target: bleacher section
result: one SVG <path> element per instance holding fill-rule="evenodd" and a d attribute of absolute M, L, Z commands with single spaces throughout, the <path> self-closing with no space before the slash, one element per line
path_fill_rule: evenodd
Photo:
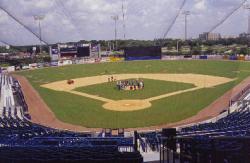
<path fill-rule="evenodd" d="M 230 108 L 227 116 L 222 116 L 220 115 L 209 122 L 207 121 L 198 123 L 198 124 L 187 127 L 178 127 L 179 130 L 173 129 L 169 129 L 176 132 L 172 134 L 168 133 L 164 133 L 166 129 L 159 131 L 145 132 L 139 133 L 138 139 L 140 150 L 145 160 L 150 160 L 153 156 L 157 162 L 157 155 L 159 155 L 161 162 L 166 162 L 171 163 L 175 162 L 180 163 L 184 162 L 189 163 L 193 162 L 200 163 L 249 163 L 250 161 L 250 88 L 248 85 L 247 89 L 244 89 L 237 98 L 234 98 L 232 106 L 234 109 Z M 223 115 L 227 114 L 222 113 Z"/>
<path fill-rule="evenodd" d="M 172 162 L 183 162 L 188 163 L 192 162 L 203 163 L 209 162 L 212 163 L 246 163 L 250 162 L 250 94 L 248 89 L 242 97 L 238 97 L 238 100 L 235 101 L 236 110 L 227 116 L 216 121 L 217 122 L 202 123 L 188 127 L 181 128 L 181 130 L 177 131 L 177 137 L 171 137 L 171 135 L 161 135 L 160 155 L 161 161 Z"/>
<path fill-rule="evenodd" d="M 68 131 L 62 131 L 42 126 L 31 122 L 28 113 L 28 109 L 18 81 L 11 77 L 0 73 L 0 88 L 1 92 L 0 101 L 0 161 L 3 162 L 68 162 L 66 161 L 75 162 L 130 162 L 139 163 L 143 161 L 139 152 L 134 148 L 133 137 L 126 138 L 124 137 L 107 137 L 109 138 L 94 137 L 92 133 L 76 133 Z"/>
<path fill-rule="evenodd" d="M 250 136 L 250 94 L 248 94 L 241 100 L 246 102 L 244 104 L 240 104 L 240 106 L 236 111 L 221 119 L 214 123 L 206 123 L 184 128 L 180 131 L 179 136 L 205 136 L 209 137 L 220 136 Z"/>

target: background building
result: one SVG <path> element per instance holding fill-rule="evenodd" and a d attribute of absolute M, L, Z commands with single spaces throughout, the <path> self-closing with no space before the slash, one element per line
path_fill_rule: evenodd
<path fill-rule="evenodd" d="M 248 33 L 242 33 L 238 36 L 241 38 L 250 38 L 250 34 Z"/>
<path fill-rule="evenodd" d="M 199 39 L 202 40 L 211 41 L 215 41 L 221 39 L 221 34 L 217 33 L 212 33 L 204 32 L 204 33 L 199 35 Z"/>

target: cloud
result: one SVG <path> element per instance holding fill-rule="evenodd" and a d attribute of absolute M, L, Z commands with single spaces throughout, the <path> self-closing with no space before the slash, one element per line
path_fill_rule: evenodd
<path fill-rule="evenodd" d="M 194 5 L 194 7 L 198 10 L 206 10 L 207 8 L 205 1 L 206 2 L 205 0 L 194 0 L 196 1 Z"/>
<path fill-rule="evenodd" d="M 41 22 L 42 30 L 42 36 L 47 42 L 51 43 L 71 41 L 101 39 L 114 39 L 114 22 L 111 18 L 112 15 L 118 15 L 119 19 L 117 24 L 118 30 L 118 37 L 122 39 L 123 33 L 123 24 L 121 8 L 122 4 L 122 0 L 37 0 L 1 0 L 0 5 L 8 10 L 15 16 L 36 33 L 39 34 L 38 24 L 33 17 L 35 15 L 45 15 L 45 19 Z M 153 39 L 157 37 L 162 37 L 167 28 L 174 17 L 183 0 L 125 0 L 125 10 L 126 32 L 127 38 L 138 39 Z M 188 33 L 189 37 L 197 37 L 199 33 L 207 31 L 224 17 L 227 13 L 240 4 L 243 0 L 187 0 L 184 10 L 188 10 L 192 13 L 188 18 Z M 13 44 L 21 45 L 26 44 L 38 44 L 39 40 L 3 12 L 0 11 L 0 34 L 3 39 Z M 241 8 L 221 26 L 214 32 L 220 32 L 223 34 L 238 34 L 247 30 L 247 12 Z M 170 32 L 168 37 L 180 38 L 184 38 L 184 15 L 180 15 Z"/>

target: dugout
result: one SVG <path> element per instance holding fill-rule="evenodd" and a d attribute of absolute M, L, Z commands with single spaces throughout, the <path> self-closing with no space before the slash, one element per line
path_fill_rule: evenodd
<path fill-rule="evenodd" d="M 147 47 L 126 47 L 124 50 L 125 60 L 129 61 L 136 60 L 148 60 L 161 59 L 162 57 L 162 51 L 160 46 L 149 46 Z"/>

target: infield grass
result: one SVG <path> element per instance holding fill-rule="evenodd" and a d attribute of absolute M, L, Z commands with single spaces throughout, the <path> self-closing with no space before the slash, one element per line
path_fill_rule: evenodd
<path fill-rule="evenodd" d="M 195 87 L 193 84 L 182 83 L 165 81 L 148 79 L 143 79 L 145 85 L 144 89 L 136 90 L 130 90 L 132 91 L 126 90 L 120 90 L 120 92 L 116 86 L 116 82 L 105 83 L 88 86 L 76 88 L 75 91 L 77 91 L 94 95 L 114 100 L 143 99 L 144 99 L 169 93 L 182 90 L 189 89 Z"/>

